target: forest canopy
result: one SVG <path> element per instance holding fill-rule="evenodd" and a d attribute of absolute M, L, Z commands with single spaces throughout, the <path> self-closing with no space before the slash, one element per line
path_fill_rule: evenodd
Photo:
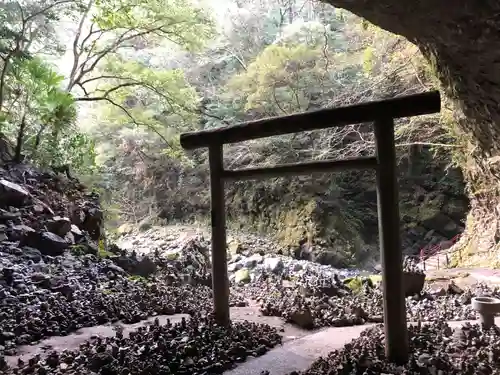
<path fill-rule="evenodd" d="M 427 65 L 417 48 L 403 38 L 387 33 L 353 14 L 320 2 L 308 0 L 197 1 L 193 0 L 39 0 L 17 1 L 5 0 L 0 5 L 0 133 L 11 143 L 15 161 L 27 161 L 42 166 L 69 165 L 80 177 L 100 191 L 106 203 L 111 226 L 159 218 L 168 222 L 202 220 L 209 210 L 205 152 L 184 153 L 177 138 L 182 131 L 219 127 L 243 121 L 426 91 L 436 87 L 432 66 Z M 372 174 L 347 172 L 331 176 L 277 179 L 261 183 L 236 183 L 228 187 L 228 210 L 230 219 L 245 229 L 273 232 L 280 240 L 293 246 L 305 239 L 322 238 L 330 248 L 341 249 L 343 263 L 364 258 L 374 242 L 376 220 Z M 446 107 L 442 114 L 403 120 L 397 123 L 397 145 L 402 183 L 402 215 L 405 226 L 425 231 L 430 228 L 422 225 L 454 197 L 460 200 L 457 216 L 462 215 L 463 182 L 456 167 L 463 149 L 450 112 Z M 374 152 L 370 126 L 354 125 L 345 128 L 279 137 L 228 147 L 226 164 L 231 167 L 364 155 Z M 435 196 L 427 195 L 437 184 L 443 190 Z M 418 179 L 424 174 L 428 182 Z"/>

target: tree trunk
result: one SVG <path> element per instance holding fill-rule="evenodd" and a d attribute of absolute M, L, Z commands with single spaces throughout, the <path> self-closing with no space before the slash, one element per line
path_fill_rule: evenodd
<path fill-rule="evenodd" d="M 293 0 L 289 0 L 288 7 L 288 12 L 289 24 L 292 24 L 294 21 L 295 3 L 295 1 Z"/>
<path fill-rule="evenodd" d="M 5 81 L 7 72 L 10 67 L 10 60 L 12 56 L 13 55 L 9 53 L 3 60 L 3 67 L 0 73 L 0 111 L 2 110 L 4 101 Z"/>
<path fill-rule="evenodd" d="M 17 141 L 15 151 L 14 161 L 19 164 L 22 160 L 22 153 L 21 155 L 23 145 L 24 135 L 26 124 L 26 113 L 24 113 L 20 124 L 17 137 Z"/>
<path fill-rule="evenodd" d="M 36 135 L 35 139 L 34 148 L 34 152 L 37 152 L 38 148 L 40 145 L 43 133 L 46 128 L 46 125 L 44 124 L 40 126 L 39 130 Z"/>
<path fill-rule="evenodd" d="M 500 28 L 500 2 L 464 0 L 457 4 L 442 0 L 401 1 L 397 0 L 322 0 L 337 7 L 346 9 L 391 32 L 404 36 L 419 47 L 442 82 L 445 93 L 461 107 L 467 120 L 457 122 L 457 127 L 463 132 L 464 142 L 470 147 L 463 159 L 462 167 L 471 201 L 471 210 L 467 219 L 466 232 L 458 245 L 469 251 L 493 253 L 498 248 L 500 216 L 500 76 L 500 38 L 498 37 Z"/>

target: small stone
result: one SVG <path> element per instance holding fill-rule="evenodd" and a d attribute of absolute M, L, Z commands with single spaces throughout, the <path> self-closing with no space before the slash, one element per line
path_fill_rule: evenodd
<path fill-rule="evenodd" d="M 280 258 L 274 257 L 270 258 L 265 258 L 263 264 L 265 268 L 274 273 L 278 273 L 282 271 L 284 267 L 283 261 Z"/>
<path fill-rule="evenodd" d="M 312 329 L 314 326 L 313 318 L 312 314 L 310 310 L 303 308 L 305 309 L 296 310 L 291 313 L 290 317 L 290 321 L 302 328 L 307 329 Z"/>

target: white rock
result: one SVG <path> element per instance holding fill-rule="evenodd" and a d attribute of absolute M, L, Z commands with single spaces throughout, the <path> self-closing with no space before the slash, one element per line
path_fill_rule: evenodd
<path fill-rule="evenodd" d="M 264 261 L 264 268 L 274 273 L 277 273 L 283 270 L 284 266 L 283 262 L 280 258 L 276 257 L 272 257 L 274 258 L 266 258 Z"/>

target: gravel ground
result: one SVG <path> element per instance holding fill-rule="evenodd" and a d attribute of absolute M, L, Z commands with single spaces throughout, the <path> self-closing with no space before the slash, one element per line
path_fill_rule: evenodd
<path fill-rule="evenodd" d="M 36 356 L 26 362 L 19 360 L 17 368 L 9 368 L 4 360 L 0 365 L 3 374 L 91 374 L 95 373 L 112 375 L 125 374 L 194 374 L 219 374 L 234 367 L 238 362 L 244 361 L 249 357 L 256 357 L 264 354 L 273 347 L 281 343 L 281 338 L 276 329 L 267 325 L 247 322 L 237 322 L 226 328 L 219 326 L 210 318 L 192 316 L 190 320 L 184 319 L 177 323 L 168 322 L 162 326 L 157 318 L 153 324 L 133 331 L 127 336 L 118 328 L 114 337 L 98 338 L 84 342 L 77 350 L 54 351 L 44 358 Z"/>

